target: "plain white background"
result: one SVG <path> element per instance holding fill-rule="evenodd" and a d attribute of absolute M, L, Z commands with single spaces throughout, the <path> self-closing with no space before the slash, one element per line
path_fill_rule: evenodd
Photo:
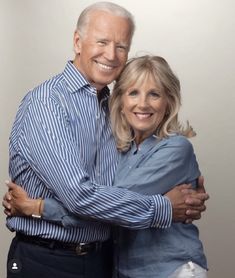
<path fill-rule="evenodd" d="M 183 104 L 180 116 L 183 120 L 189 120 L 198 133 L 197 137 L 192 140 L 203 173 L 205 177 L 207 190 L 211 197 L 207 204 L 207 210 L 202 219 L 196 223 L 200 226 L 200 236 L 204 243 L 210 269 L 209 278 L 234 278 L 234 270 L 235 244 L 234 237 L 235 231 L 234 200 L 234 166 L 235 146 L 234 142 L 235 124 L 234 110 L 235 106 L 235 88 L 234 84 L 235 62 L 235 41 L 234 37 L 235 29 L 235 2 L 231 0 L 158 0 L 135 1 L 129 0 L 116 0 L 115 2 L 124 6 L 134 14 L 137 27 L 130 56 L 147 52 L 160 55 L 166 58 L 181 80 L 182 86 Z M 80 0 L 0 0 L 0 108 L 0 157 L 1 161 L 0 174 L 0 196 L 5 192 L 4 180 L 8 178 L 8 139 L 13 120 L 20 101 L 28 90 L 57 73 L 62 71 L 67 60 L 73 59 L 72 38 L 77 18 L 83 8 L 96 1 Z M 5 228 L 5 216 L 1 212 L 0 217 L 0 277 L 6 277 L 5 267 L 8 248 L 13 234 Z"/>

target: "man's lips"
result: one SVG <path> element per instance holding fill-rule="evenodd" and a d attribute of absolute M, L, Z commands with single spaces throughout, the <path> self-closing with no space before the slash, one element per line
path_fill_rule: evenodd
<path fill-rule="evenodd" d="M 102 69 L 108 71 L 110 71 L 116 68 L 116 65 L 109 65 L 102 63 L 101 63 L 97 61 L 96 60 L 96 64 Z"/>

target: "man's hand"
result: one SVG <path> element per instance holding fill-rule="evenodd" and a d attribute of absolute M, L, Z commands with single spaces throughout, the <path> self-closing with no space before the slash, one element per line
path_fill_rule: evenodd
<path fill-rule="evenodd" d="M 205 192 L 204 183 L 203 177 L 199 177 L 198 184 L 198 188 L 195 190 L 189 185 L 184 184 L 184 185 L 177 186 L 170 191 L 165 194 L 170 200 L 172 205 L 173 213 L 173 222 L 182 222 L 189 223 L 193 221 L 201 218 L 201 213 L 206 210 L 205 201 L 209 199 L 209 195 Z"/>
<path fill-rule="evenodd" d="M 41 200 L 37 199 L 33 199 L 29 198 L 27 193 L 22 187 L 15 184 L 7 181 L 6 184 L 8 187 L 8 192 L 4 195 L 2 203 L 3 207 L 5 208 L 4 213 L 8 216 L 30 216 L 33 214 L 39 215 L 40 211 L 40 204 Z"/>

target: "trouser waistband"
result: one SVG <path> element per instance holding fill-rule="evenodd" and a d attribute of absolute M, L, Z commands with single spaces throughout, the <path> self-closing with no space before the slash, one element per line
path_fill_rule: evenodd
<path fill-rule="evenodd" d="M 16 232 L 16 238 L 21 241 L 32 244 L 51 249 L 61 249 L 73 251 L 79 256 L 89 254 L 87 253 L 99 251 L 105 243 L 100 241 L 93 242 L 69 243 L 64 242 L 52 239 L 44 238 L 37 236 L 31 236 Z"/>

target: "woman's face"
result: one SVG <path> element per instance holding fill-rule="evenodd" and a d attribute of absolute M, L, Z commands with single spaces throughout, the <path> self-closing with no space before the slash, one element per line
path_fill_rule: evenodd
<path fill-rule="evenodd" d="M 162 121 L 166 112 L 167 104 L 167 99 L 165 94 L 156 83 L 154 79 L 149 75 L 139 86 L 135 85 L 131 86 L 122 96 L 122 112 L 125 116 L 127 121 L 133 129 L 135 136 L 135 140 L 137 144 L 141 143 L 144 139 L 155 133 L 156 129 Z"/>

